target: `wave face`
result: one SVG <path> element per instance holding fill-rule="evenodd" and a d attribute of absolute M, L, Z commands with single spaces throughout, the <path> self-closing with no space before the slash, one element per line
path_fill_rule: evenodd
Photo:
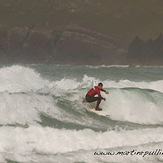
<path fill-rule="evenodd" d="M 0 65 L 0 92 L 1 96 L 0 101 L 0 116 L 0 162 L 37 162 L 42 163 L 49 162 L 150 162 L 163 162 L 163 157 L 161 153 L 163 142 L 163 67 L 155 67 L 101 66 L 96 67 L 90 66 L 74 66 L 44 65 L 14 65 L 8 66 Z M 99 82 L 103 82 L 104 88 L 109 91 L 109 95 L 101 93 L 107 100 L 101 102 L 101 108 L 103 108 L 103 116 L 88 110 L 96 105 L 95 103 L 89 104 L 82 103 L 83 98 L 89 89 Z M 134 155 L 130 155 L 132 150 Z"/>

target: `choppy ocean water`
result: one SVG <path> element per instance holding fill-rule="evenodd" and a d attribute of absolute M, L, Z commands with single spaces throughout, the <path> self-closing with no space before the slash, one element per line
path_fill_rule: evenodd
<path fill-rule="evenodd" d="M 34 163 L 73 162 L 129 162 L 163 162 L 163 67 L 149 67 L 109 66 L 77 66 L 45 65 L 0 65 L 0 92 L 1 96 L 0 101 L 0 162 Z M 89 106 L 82 103 L 82 99 L 90 88 L 99 83 L 97 82 L 103 82 L 104 88 L 110 92 L 109 95 L 101 93 L 107 100 L 101 102 L 101 107 L 109 116 L 101 116 L 95 113 L 88 111 Z"/>

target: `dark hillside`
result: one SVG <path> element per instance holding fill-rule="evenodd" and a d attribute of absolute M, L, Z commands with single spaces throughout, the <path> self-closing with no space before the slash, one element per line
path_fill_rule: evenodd
<path fill-rule="evenodd" d="M 65 0 L 6 0 L 0 0 L 0 58 L 1 62 L 21 62 L 26 63 L 31 62 L 62 63 L 85 64 L 129 64 L 130 61 L 138 63 L 139 59 L 135 60 L 131 58 L 133 54 L 131 50 L 130 44 L 138 35 L 144 43 L 150 39 L 155 40 L 163 31 L 163 0 L 122 0 Z M 152 53 L 146 44 L 146 50 L 142 53 L 149 53 L 149 55 L 153 55 L 158 52 L 155 64 L 160 63 L 156 61 L 162 56 L 162 51 L 152 49 Z M 149 44 L 156 44 L 156 41 L 146 43 Z M 135 58 L 140 56 L 140 54 L 136 54 Z M 152 64 L 150 60 L 147 63 Z M 141 64 L 145 63 L 143 60 Z M 129 46 L 129 52 L 127 52 Z"/>

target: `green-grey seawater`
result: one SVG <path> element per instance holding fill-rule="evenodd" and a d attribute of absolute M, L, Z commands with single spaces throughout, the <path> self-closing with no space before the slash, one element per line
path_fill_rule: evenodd
<path fill-rule="evenodd" d="M 0 100 L 1 112 L 0 125 L 0 162 L 13 162 L 24 163 L 31 162 L 46 163 L 61 162 L 65 163 L 74 162 L 141 162 L 163 162 L 163 94 L 163 67 L 140 67 L 118 66 L 86 66 L 54 65 L 0 65 L 0 82 L 1 80 L 0 91 L 1 96 Z M 92 105 L 83 103 L 83 98 L 89 89 L 100 82 L 103 83 L 105 89 L 109 91 L 108 95 L 101 93 L 107 100 L 101 102 L 101 108 L 103 108 L 103 115 L 90 111 Z"/>

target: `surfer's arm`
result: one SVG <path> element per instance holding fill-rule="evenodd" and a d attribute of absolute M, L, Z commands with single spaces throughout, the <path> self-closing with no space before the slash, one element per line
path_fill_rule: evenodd
<path fill-rule="evenodd" d="M 101 91 L 106 92 L 106 90 L 102 89 L 101 90 Z"/>
<path fill-rule="evenodd" d="M 100 91 L 98 91 L 98 95 L 101 100 L 106 99 L 102 97 L 100 93 Z"/>
<path fill-rule="evenodd" d="M 107 94 L 109 94 L 109 92 L 103 89 L 100 90 L 104 92 Z"/>

